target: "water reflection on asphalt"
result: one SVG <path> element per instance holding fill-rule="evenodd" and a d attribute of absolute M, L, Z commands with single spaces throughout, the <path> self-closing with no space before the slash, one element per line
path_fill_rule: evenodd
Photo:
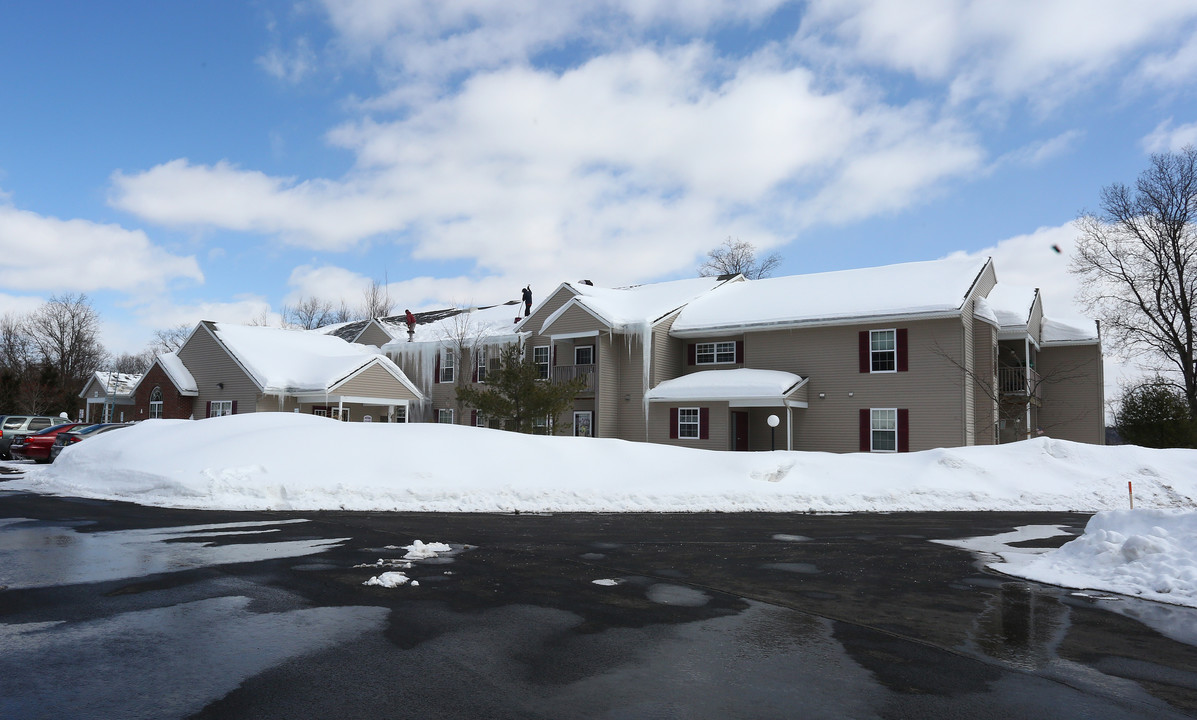
<path fill-rule="evenodd" d="M 279 531 L 275 526 L 306 521 L 298 520 L 247 522 L 146 529 L 86 532 L 65 524 L 49 524 L 32 520 L 11 519 L 0 522 L 0 588 L 21 589 L 67 584 L 101 582 L 193 569 L 206 566 L 310 555 L 338 546 L 349 538 L 261 542 L 261 534 Z M 254 542 L 212 542 L 236 540 L 243 537 Z"/>

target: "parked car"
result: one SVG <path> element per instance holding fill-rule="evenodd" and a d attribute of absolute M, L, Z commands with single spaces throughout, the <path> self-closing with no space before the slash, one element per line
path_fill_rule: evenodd
<path fill-rule="evenodd" d="M 46 463 L 51 462 L 50 453 L 53 445 L 60 434 L 75 428 L 83 426 L 83 423 L 68 423 L 51 427 L 36 433 L 15 439 L 10 447 L 10 453 L 14 459 L 31 459 L 38 463 Z"/>
<path fill-rule="evenodd" d="M 75 444 L 85 439 L 110 431 L 130 426 L 133 423 L 99 423 L 101 424 L 82 425 L 63 432 L 58 435 L 50 449 L 49 461 L 53 462 L 65 447 Z"/>
<path fill-rule="evenodd" d="M 10 447 L 15 440 L 41 431 L 56 426 L 69 423 L 68 419 L 58 417 L 34 415 L 5 415 L 0 417 L 0 459 L 11 460 Z"/>

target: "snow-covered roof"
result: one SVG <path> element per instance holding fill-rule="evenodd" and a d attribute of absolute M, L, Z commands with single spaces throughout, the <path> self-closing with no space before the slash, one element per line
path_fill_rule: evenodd
<path fill-rule="evenodd" d="M 701 277 L 618 288 L 604 288 L 580 283 L 568 285 L 578 294 L 546 319 L 539 331 L 542 335 L 568 308 L 576 305 L 584 308 L 614 330 L 621 330 L 655 321 L 690 302 L 729 282 L 729 280 L 712 277 Z"/>
<path fill-rule="evenodd" d="M 345 378 L 372 363 L 379 363 L 397 377 L 406 380 L 398 367 L 376 349 L 351 343 L 332 335 L 322 335 L 306 331 L 211 322 L 206 323 L 228 350 L 246 370 L 265 393 L 292 393 L 308 391 L 326 391 Z"/>
<path fill-rule="evenodd" d="M 129 397 L 140 380 L 142 376 L 141 374 L 115 373 L 103 371 L 95 371 L 91 382 L 97 383 L 103 395 L 114 395 L 118 397 Z M 86 384 L 79 396 L 83 397 L 86 392 Z"/>
<path fill-rule="evenodd" d="M 999 282 L 990 292 L 986 299 L 993 309 L 1000 327 L 1008 328 L 1020 326 L 1024 328 L 1028 324 L 1038 292 L 1038 288 L 1008 284 Z"/>
<path fill-rule="evenodd" d="M 995 326 L 1000 327 L 1000 322 L 992 305 L 988 302 L 986 298 L 980 297 L 976 299 L 973 312 L 974 318 L 983 320 L 988 322 Z"/>
<path fill-rule="evenodd" d="M 416 314 L 417 320 L 414 336 L 409 340 L 407 327 L 402 315 L 391 318 L 380 318 L 377 323 L 394 339 L 384 347 L 393 350 L 403 350 L 403 346 L 422 343 L 441 343 L 455 339 L 460 336 L 472 339 L 483 339 L 498 342 L 517 339 L 516 318 L 522 319 L 522 306 L 515 303 L 487 307 L 454 309 Z"/>
<path fill-rule="evenodd" d="M 742 368 L 726 370 L 711 370 L 692 373 L 661 383 L 647 393 L 646 398 L 650 402 L 707 401 L 771 401 L 779 404 L 805 382 L 803 378 L 795 374 L 782 371 Z"/>
<path fill-rule="evenodd" d="M 1042 322 L 1041 337 L 1043 345 L 1089 345 L 1099 343 L 1100 339 L 1099 329 L 1096 323 L 1090 320 L 1069 320 L 1078 324 L 1074 325 L 1045 317 Z"/>
<path fill-rule="evenodd" d="M 156 360 L 181 394 L 186 396 L 198 394 L 198 386 L 191 373 L 184 365 L 175 352 L 169 352 L 157 356 Z"/>
<path fill-rule="evenodd" d="M 702 333 L 818 324 L 876 317 L 949 314 L 957 313 L 990 259 L 956 258 L 730 283 L 689 303 L 673 323 L 671 333 L 680 336 L 694 336 Z"/>

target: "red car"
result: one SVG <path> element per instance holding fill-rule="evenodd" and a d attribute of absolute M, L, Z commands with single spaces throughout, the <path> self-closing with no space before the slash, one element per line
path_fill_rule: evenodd
<path fill-rule="evenodd" d="M 85 423 L 69 423 L 56 426 L 18 440 L 10 447 L 10 453 L 17 459 L 32 459 L 39 463 L 47 463 L 51 462 L 50 451 L 59 433 L 85 425 Z"/>

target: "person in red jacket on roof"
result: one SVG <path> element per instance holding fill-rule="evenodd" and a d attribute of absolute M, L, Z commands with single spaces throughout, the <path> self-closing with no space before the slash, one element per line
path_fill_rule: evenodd
<path fill-rule="evenodd" d="M 408 308 L 405 312 L 405 320 L 408 332 L 410 338 L 414 333 L 417 321 L 413 313 Z"/>

